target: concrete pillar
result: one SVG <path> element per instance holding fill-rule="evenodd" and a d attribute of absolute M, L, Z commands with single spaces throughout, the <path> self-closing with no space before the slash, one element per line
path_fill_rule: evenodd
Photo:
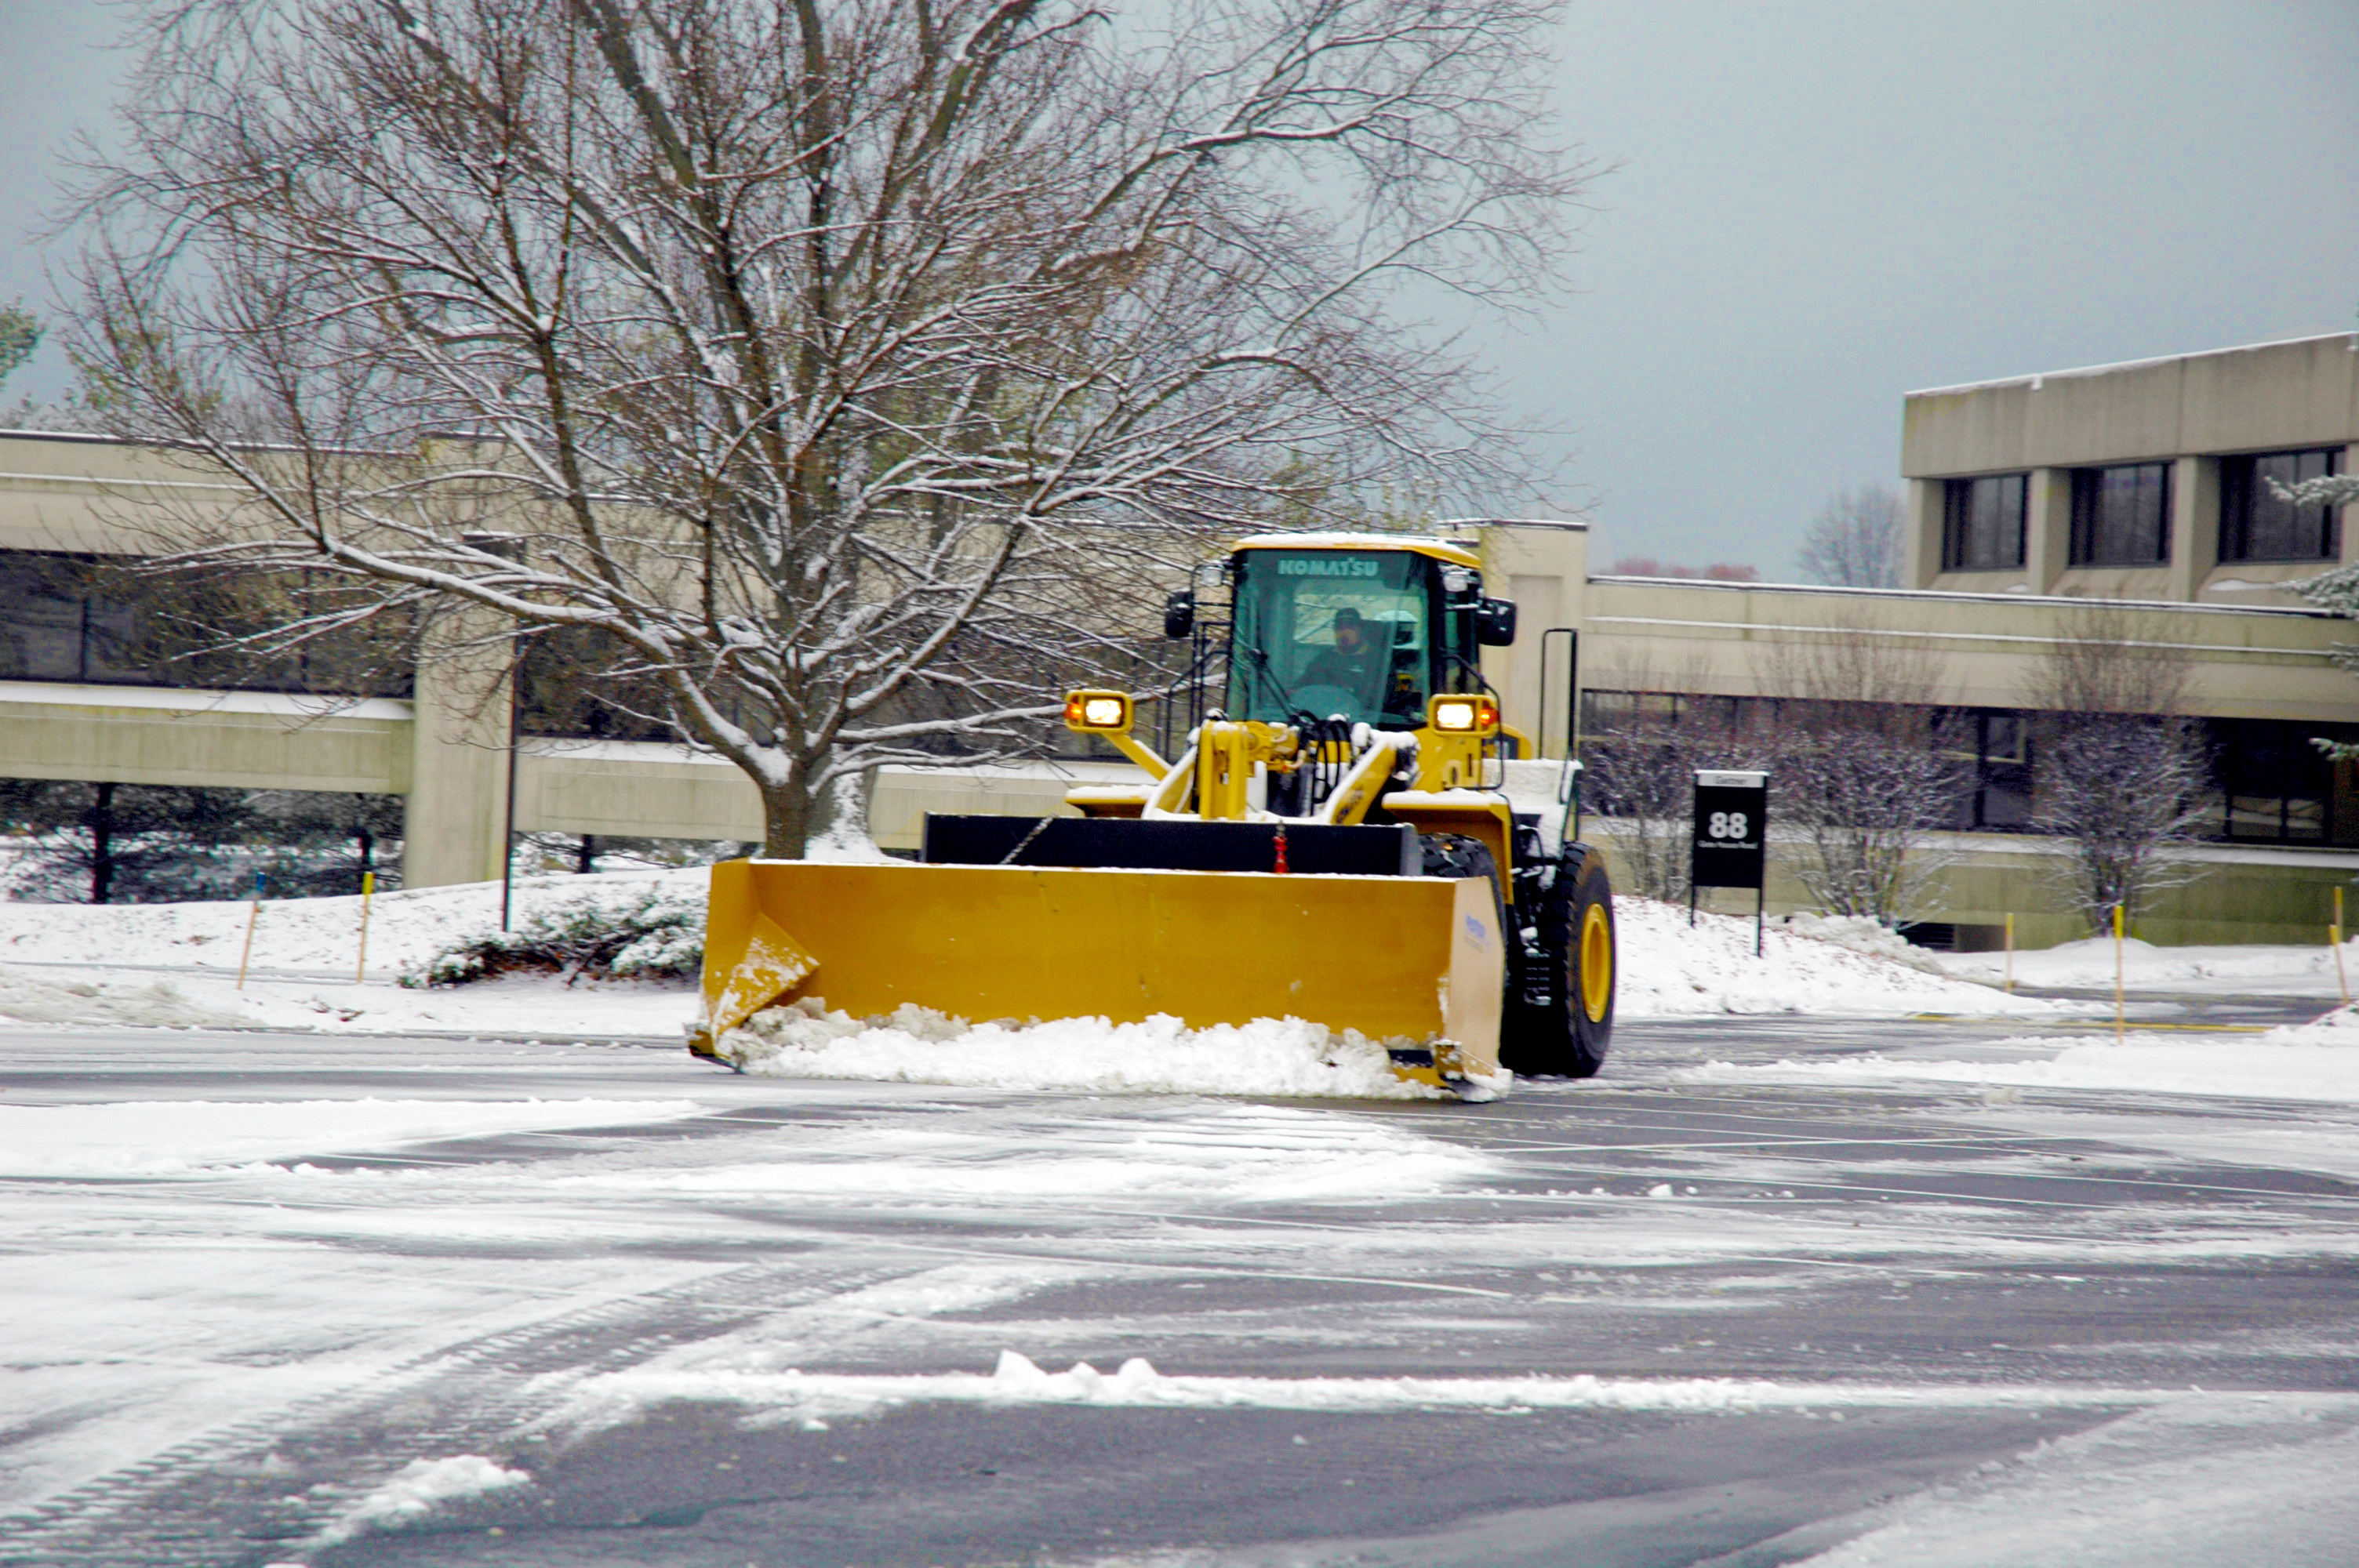
<path fill-rule="evenodd" d="M 1589 535 L 1586 523 L 1500 521 L 1485 523 L 1479 532 L 1486 593 L 1514 600 L 1518 605 L 1518 634 L 1512 647 L 1483 649 L 1483 674 L 1501 695 L 1506 722 L 1540 741 L 1544 729 L 1548 752 L 1560 757 L 1567 736 L 1571 695 L 1567 690 L 1563 638 L 1545 637 L 1553 627 L 1583 628 L 1585 618 Z M 1552 711 L 1544 723 L 1539 704 L 1543 653 L 1548 660 L 1548 706 Z"/>
<path fill-rule="evenodd" d="M 2030 470 L 2027 482 L 2024 580 L 2029 592 L 2036 594 L 2054 593 L 2070 564 L 2071 517 L 2071 470 L 2045 468 Z"/>
<path fill-rule="evenodd" d="M 1942 568 L 1946 486 L 1941 480 L 1910 479 L 1907 482 L 1902 586 L 1913 589 L 1930 588 Z"/>
<path fill-rule="evenodd" d="M 2201 584 L 2219 560 L 2220 465 L 2216 458 L 2181 457 L 2174 462 L 2171 478 L 2171 513 L 2169 546 L 2169 599 L 2183 601 L 2193 601 Z"/>
<path fill-rule="evenodd" d="M 404 885 L 422 887 L 498 880 L 502 873 L 507 838 L 506 816 L 511 699 L 506 657 L 500 646 L 461 647 L 470 633 L 479 635 L 491 628 L 480 615 L 463 614 L 442 618 L 429 630 L 416 676 L 411 787 L 406 802 L 403 865 Z"/>

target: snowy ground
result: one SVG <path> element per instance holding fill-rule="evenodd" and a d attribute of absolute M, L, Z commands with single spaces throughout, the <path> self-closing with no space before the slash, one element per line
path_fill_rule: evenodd
<path fill-rule="evenodd" d="M 1752 924 L 1624 902 L 1621 1037 L 1603 1079 L 1524 1085 L 1489 1105 L 1302 1098 L 1343 1085 L 1298 1026 L 1243 1031 L 832 1029 L 774 1076 L 734 1076 L 689 1061 L 674 1042 L 692 993 L 667 987 L 397 989 L 390 975 L 497 913 L 495 888 L 378 900 L 366 984 L 350 979 L 357 900 L 265 905 L 247 989 L 233 985 L 245 906 L 0 907 L 0 1562 L 182 1565 L 1000 1563 L 1221 1568 L 1403 1563 L 2344 1564 L 2359 1508 L 2359 1017 L 2210 972 L 2183 1007 L 2146 1004 L 2119 1041 L 2107 1018 L 1784 929 L 1754 958 Z M 527 885 L 530 903 L 701 873 L 650 871 Z"/>
<path fill-rule="evenodd" d="M 2359 1057 L 2359 1028 L 2058 1038 L 2054 1023 L 1723 1017 L 1629 1025 L 1605 1077 L 1474 1106 L 1064 1094 L 733 1077 L 646 1047 L 27 1027 L 0 1041 L 0 1561 L 247 1565 L 989 1563 L 1240 1568 L 1355 1563 L 2340 1564 L 2359 1525 L 2359 1084 L 2322 1068 L 2305 1097 L 2128 1063 L 2102 1085 L 2026 1071 L 2121 1049 Z"/>
<path fill-rule="evenodd" d="M 24 1022 L 111 1022 L 262 1027 L 366 1033 L 412 1032 L 678 1040 L 695 1006 L 692 986 L 640 982 L 566 985 L 552 978 L 520 976 L 459 989 L 411 989 L 397 983 L 403 972 L 458 936 L 498 928 L 500 892 L 496 883 L 383 893 L 370 901 L 364 981 L 360 897 L 264 901 L 256 916 L 250 904 L 216 903 L 102 906 L 0 903 L 0 1016 Z M 578 898 L 619 896 L 655 883 L 701 898 L 707 872 L 691 869 L 525 878 L 516 885 L 515 918 Z M 250 923 L 254 932 L 247 983 L 235 984 Z"/>

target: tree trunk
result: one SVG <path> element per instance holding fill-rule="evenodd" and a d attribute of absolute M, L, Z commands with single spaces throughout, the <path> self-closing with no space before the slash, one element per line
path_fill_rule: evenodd
<path fill-rule="evenodd" d="M 764 841 L 758 855 L 761 859 L 796 860 L 803 859 L 808 839 L 813 827 L 813 802 L 800 769 L 788 784 L 768 785 L 762 789 L 764 817 Z"/>
<path fill-rule="evenodd" d="M 114 826 L 114 803 L 116 784 L 109 783 L 95 784 L 95 798 L 87 820 L 91 838 L 91 903 L 98 904 L 108 903 L 115 868 L 113 846 Z"/>

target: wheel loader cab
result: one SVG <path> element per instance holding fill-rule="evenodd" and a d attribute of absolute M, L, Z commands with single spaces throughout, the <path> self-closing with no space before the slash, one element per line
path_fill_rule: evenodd
<path fill-rule="evenodd" d="M 1433 633 L 1443 618 L 1437 604 L 1441 587 L 1432 559 L 1408 551 L 1240 550 L 1232 560 L 1234 609 L 1227 714 L 1279 724 L 1304 715 L 1315 719 L 1340 719 L 1391 730 L 1416 729 L 1422 721 L 1425 698 L 1449 672 Z"/>
<path fill-rule="evenodd" d="M 1413 730 L 1424 724 L 1429 696 L 1481 689 L 1476 641 L 1481 604 L 1479 577 L 1471 565 L 1410 548 L 1292 547 L 1247 542 L 1231 557 L 1232 644 L 1224 711 L 1228 717 L 1276 724 L 1339 719 L 1381 730 Z"/>

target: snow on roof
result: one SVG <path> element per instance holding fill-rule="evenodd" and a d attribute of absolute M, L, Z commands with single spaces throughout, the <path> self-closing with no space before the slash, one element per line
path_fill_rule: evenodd
<path fill-rule="evenodd" d="M 1904 394 L 1905 398 L 1956 395 L 2026 384 L 2036 390 L 2047 380 L 2090 377 L 2130 370 L 2149 368 L 2173 362 L 2344 339 L 2359 352 L 2359 333 L 2337 332 L 2279 340 L 2180 354 L 2165 355 L 1909 391 Z"/>

